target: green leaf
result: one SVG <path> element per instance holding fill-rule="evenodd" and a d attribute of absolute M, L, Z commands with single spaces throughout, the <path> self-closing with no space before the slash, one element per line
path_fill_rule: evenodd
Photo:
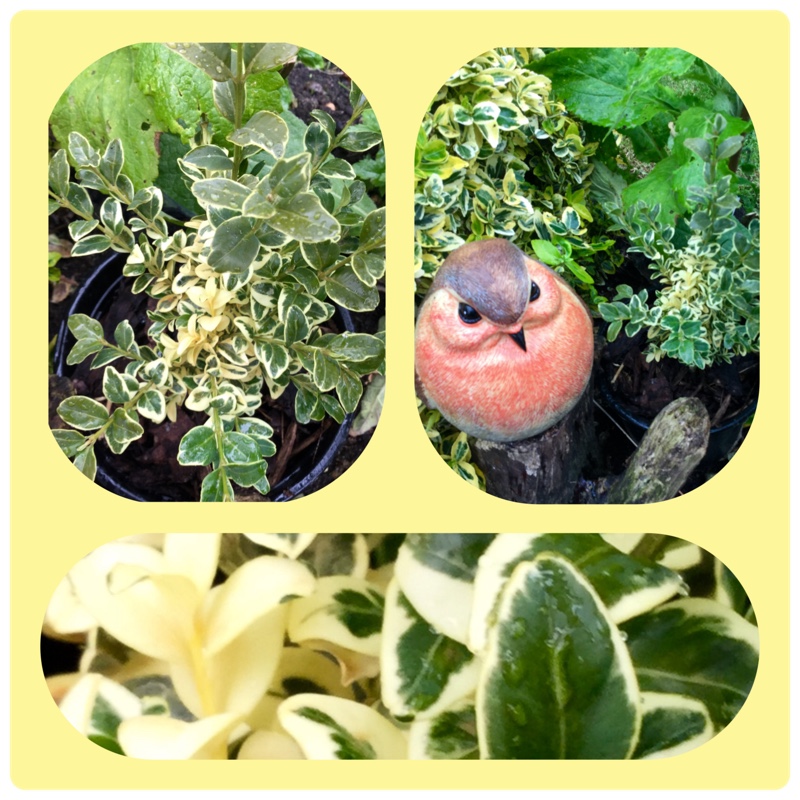
<path fill-rule="evenodd" d="M 351 265 L 345 265 L 327 276 L 325 280 L 325 285 L 328 296 L 332 301 L 352 311 L 372 311 L 378 306 L 380 299 L 378 291 L 373 287 L 366 286 L 359 278 Z"/>
<path fill-rule="evenodd" d="M 233 169 L 233 161 L 224 149 L 215 145 L 208 144 L 200 146 L 187 152 L 183 159 L 187 163 L 197 167 L 201 169 L 215 171 L 225 171 Z"/>
<path fill-rule="evenodd" d="M 325 354 L 320 348 L 314 349 L 313 360 L 313 380 L 318 389 L 322 392 L 326 392 L 331 390 L 337 385 L 340 372 L 340 368 L 337 362 Z"/>
<path fill-rule="evenodd" d="M 287 124 L 275 113 L 268 111 L 259 111 L 251 117 L 247 124 L 230 134 L 228 138 L 233 143 L 244 147 L 252 145 L 268 152 L 276 158 L 281 158 L 284 154 L 289 137 L 289 130 Z"/>
<path fill-rule="evenodd" d="M 99 171 L 109 184 L 115 186 L 117 182 L 124 164 L 124 155 L 122 143 L 117 137 L 109 142 L 100 160 L 99 167 Z"/>
<path fill-rule="evenodd" d="M 473 594 L 473 582 L 478 566 L 478 560 L 494 538 L 494 534 L 473 534 L 449 533 L 445 534 L 409 534 L 399 552 L 395 567 L 395 572 L 400 588 L 420 615 L 439 631 L 462 644 L 466 644 Z"/>
<path fill-rule="evenodd" d="M 714 729 L 706 707 L 700 702 L 686 696 L 643 692 L 642 697 L 643 718 L 640 736 L 633 758 L 637 759 L 670 757 L 695 748 L 712 738 L 714 734 Z"/>
<path fill-rule="evenodd" d="M 68 397 L 60 403 L 57 409 L 57 413 L 61 419 L 79 430 L 96 430 L 102 427 L 109 419 L 109 414 L 105 407 L 98 402 L 90 398 L 82 396 Z"/>
<path fill-rule="evenodd" d="M 266 478 L 266 464 L 263 460 L 259 460 L 245 464 L 230 464 L 225 469 L 226 473 L 230 480 L 245 488 L 249 487 L 253 487 L 262 494 L 266 494 L 269 490 L 269 484 Z"/>
<path fill-rule="evenodd" d="M 304 151 L 292 157 L 279 160 L 273 166 L 268 176 L 270 191 L 277 201 L 290 198 L 300 193 L 308 191 L 310 182 L 310 167 L 311 159 L 310 154 Z"/>
<path fill-rule="evenodd" d="M 234 77 L 230 70 L 231 48 L 228 43 L 166 43 L 166 46 L 173 50 L 189 62 L 200 69 L 214 81 L 227 81 Z"/>
<path fill-rule="evenodd" d="M 105 438 L 110 450 L 116 454 L 122 453 L 128 446 L 133 441 L 143 436 L 144 430 L 141 425 L 130 416 L 130 412 L 126 412 L 123 408 L 116 408 L 111 418 L 111 423 L 105 432 Z"/>
<path fill-rule="evenodd" d="M 282 200 L 269 220 L 269 224 L 276 229 L 298 241 L 305 242 L 316 242 L 338 238 L 341 230 L 339 222 L 326 211 L 315 194 L 310 192 L 298 194 L 291 198 Z"/>
<path fill-rule="evenodd" d="M 279 343 L 264 342 L 256 340 L 254 344 L 255 355 L 264 366 L 271 379 L 276 379 L 288 369 L 291 359 L 288 349 Z"/>
<path fill-rule="evenodd" d="M 549 241 L 540 239 L 530 241 L 530 243 L 537 258 L 545 264 L 549 266 L 556 266 L 563 263 L 564 259 L 563 255 L 556 245 Z"/>
<path fill-rule="evenodd" d="M 223 469 L 215 469 L 206 476 L 202 482 L 200 502 L 219 502 L 228 501 L 233 499 L 233 489 Z"/>
<path fill-rule="evenodd" d="M 84 314 L 74 314 L 69 317 L 68 322 L 68 327 L 76 339 L 102 339 L 104 335 L 101 323 Z"/>
<path fill-rule="evenodd" d="M 249 189 L 238 182 L 225 178 L 211 178 L 194 182 L 192 186 L 192 192 L 202 206 L 212 205 L 218 207 L 234 210 L 242 210 L 243 205 L 251 193 Z"/>
<path fill-rule="evenodd" d="M 338 260 L 340 253 L 340 248 L 338 244 L 334 242 L 324 241 L 316 243 L 301 243 L 300 247 L 304 260 L 314 269 L 318 271 L 326 269 L 334 264 Z"/>
<path fill-rule="evenodd" d="M 334 158 L 327 158 L 319 168 L 318 174 L 331 178 L 340 178 L 346 180 L 354 180 L 356 176 L 353 166 L 348 162 L 342 159 Z"/>
<path fill-rule="evenodd" d="M 79 339 L 71 349 L 67 357 L 67 364 L 79 364 L 89 356 L 102 350 L 104 345 L 101 341 L 90 339 Z"/>
<path fill-rule="evenodd" d="M 54 193 L 60 197 L 65 197 L 68 191 L 70 172 L 66 150 L 62 148 L 56 152 L 50 161 L 48 172 L 48 182 L 51 189 Z"/>
<path fill-rule="evenodd" d="M 260 243 L 254 232 L 258 221 L 245 217 L 235 217 L 224 222 L 216 229 L 212 243 L 211 252 L 208 258 L 208 264 L 217 272 L 231 272 L 236 275 L 246 274 L 260 249 Z"/>
<path fill-rule="evenodd" d="M 477 684 L 480 664 L 465 646 L 443 634 L 421 616 L 400 589 L 398 581 L 394 579 L 387 590 L 381 652 L 381 669 L 382 701 L 394 716 L 402 720 L 431 717 L 474 691 Z"/>
<path fill-rule="evenodd" d="M 340 376 L 336 386 L 336 393 L 344 409 L 347 413 L 351 413 L 355 411 L 357 407 L 363 391 L 363 387 L 359 378 L 351 371 L 345 368 L 341 370 Z"/>
<path fill-rule="evenodd" d="M 285 346 L 289 347 L 297 342 L 304 340 L 309 335 L 310 329 L 307 318 L 301 309 L 295 306 L 291 306 L 287 312 L 284 333 Z"/>
<path fill-rule="evenodd" d="M 383 256 L 375 253 L 357 253 L 353 255 L 352 264 L 352 268 L 355 275 L 366 285 L 371 287 L 376 285 L 377 281 L 384 275 L 385 269 L 385 260 Z"/>
<path fill-rule="evenodd" d="M 104 252 L 111 247 L 111 240 L 105 235 L 98 234 L 87 236 L 74 244 L 71 250 L 72 257 L 80 257 Z"/>
<path fill-rule="evenodd" d="M 476 730 L 477 724 L 474 704 L 468 701 L 464 701 L 429 719 L 415 720 L 409 729 L 409 758 L 413 760 L 432 759 L 480 759 Z"/>
<path fill-rule="evenodd" d="M 77 431 L 69 429 L 52 429 L 52 433 L 62 452 L 69 458 L 74 458 L 78 453 L 80 448 L 87 438 Z"/>
<path fill-rule="evenodd" d="M 139 45 L 117 49 L 95 62 L 74 79 L 57 103 L 50 117 L 51 129 L 56 140 L 61 146 L 65 146 L 71 131 L 81 131 L 96 149 L 103 150 L 114 138 L 125 142 L 125 164 L 123 170 L 136 188 L 152 184 L 158 174 L 158 157 L 156 149 L 156 116 L 152 101 L 140 88 L 135 79 L 135 69 Z"/>
<path fill-rule="evenodd" d="M 495 626 L 491 630 L 477 695 L 478 737 L 483 758 L 526 759 L 575 759 L 630 758 L 635 748 L 641 724 L 640 700 L 636 677 L 622 637 L 588 582 L 567 562 L 556 556 L 542 555 L 534 561 L 520 564 L 514 571 L 503 592 Z"/>
<path fill-rule="evenodd" d="M 249 436 L 238 432 L 233 431 L 224 433 L 222 439 L 222 452 L 225 461 L 230 464 L 249 464 L 257 462 L 261 460 L 257 442 Z"/>
<path fill-rule="evenodd" d="M 136 408 L 139 414 L 156 423 L 162 422 L 166 416 L 166 404 L 164 395 L 156 389 L 150 389 L 142 394 L 137 402 Z"/>
<path fill-rule="evenodd" d="M 118 372 L 113 366 L 107 366 L 104 372 L 103 379 L 103 394 L 110 401 L 114 403 L 121 404 L 126 403 L 134 397 L 139 389 L 139 384 L 135 377 L 127 374 Z"/>
<path fill-rule="evenodd" d="M 197 426 L 188 431 L 181 439 L 177 459 L 180 465 L 198 465 L 205 466 L 213 462 L 218 456 L 214 430 L 205 426 Z"/>
<path fill-rule="evenodd" d="M 383 358 L 385 351 L 385 346 L 383 340 L 377 336 L 363 333 L 355 333 L 347 331 L 335 337 L 328 342 L 327 347 L 336 358 L 349 362 L 358 362 Z"/>
<path fill-rule="evenodd" d="M 353 152 L 362 152 L 368 150 L 374 146 L 381 143 L 382 139 L 381 134 L 368 129 L 362 125 L 352 125 L 344 134 L 338 142 L 337 146 L 345 150 Z"/>
<path fill-rule="evenodd" d="M 272 457 L 276 452 L 276 445 L 270 440 L 274 433 L 273 428 L 263 421 L 251 418 L 243 418 L 238 421 L 238 429 L 240 433 L 245 434 L 254 439 L 258 445 L 261 457 L 266 459 Z"/>
<path fill-rule="evenodd" d="M 274 70 L 293 60 L 297 55 L 299 48 L 294 45 L 286 43 L 267 43 L 265 44 L 244 44 L 244 52 L 245 68 L 248 74 L 253 74 L 268 70 Z"/>
<path fill-rule="evenodd" d="M 702 702 L 706 707 L 717 730 L 726 726 L 736 715 L 750 692 L 757 670 L 759 655 L 759 635 L 756 627 L 731 610 L 714 601 L 703 598 L 684 598 L 669 603 L 625 623 L 622 627 L 642 691 L 686 695 Z"/>
<path fill-rule="evenodd" d="M 75 467 L 91 480 L 94 481 L 97 469 L 97 464 L 94 450 L 94 446 L 90 446 L 78 453 L 75 457 L 73 463 Z"/>
<path fill-rule="evenodd" d="M 128 320 L 122 320 L 115 329 L 114 334 L 114 338 L 117 345 L 124 350 L 131 351 L 134 343 L 134 331 Z"/>

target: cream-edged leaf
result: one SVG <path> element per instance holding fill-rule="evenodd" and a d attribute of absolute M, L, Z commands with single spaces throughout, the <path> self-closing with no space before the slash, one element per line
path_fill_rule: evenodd
<path fill-rule="evenodd" d="M 112 680 L 96 673 L 89 673 L 80 678 L 65 694 L 59 706 L 66 719 L 81 733 L 88 737 L 97 736 L 116 738 L 118 724 L 123 720 L 137 716 L 142 713 L 141 701 L 129 690 Z"/>
<path fill-rule="evenodd" d="M 398 552 L 395 571 L 401 590 L 419 614 L 444 635 L 463 644 L 467 642 L 473 595 L 473 582 L 479 558 L 494 538 L 494 534 L 452 534 L 409 534 Z"/>
<path fill-rule="evenodd" d="M 405 735 L 387 719 L 368 706 L 341 698 L 310 694 L 298 694 L 284 701 L 278 709 L 278 718 L 285 729 L 298 743 L 308 759 L 328 760 L 403 759 L 408 755 Z"/>
<path fill-rule="evenodd" d="M 221 534 L 173 534 L 164 536 L 163 550 L 165 561 L 165 571 L 176 574 L 182 574 L 191 579 L 199 591 L 205 593 L 211 586 L 218 566 Z"/>
<path fill-rule="evenodd" d="M 544 554 L 530 562 L 519 563 L 502 591 L 496 621 L 490 632 L 476 698 L 478 733 L 482 758 L 503 759 L 618 759 L 631 757 L 638 739 L 642 712 L 636 677 L 622 636 L 592 586 L 580 572 L 562 557 Z"/>
<path fill-rule="evenodd" d="M 477 685 L 480 666 L 479 662 L 465 646 L 441 633 L 419 614 L 400 589 L 397 579 L 390 583 L 387 591 L 381 645 L 381 682 L 383 703 L 395 717 L 403 720 L 432 717 L 462 698 L 473 693 Z"/>
<path fill-rule="evenodd" d="M 230 714 L 218 714 L 191 723 L 162 716 L 142 716 L 127 720 L 120 725 L 118 733 L 120 745 L 126 755 L 136 758 L 161 760 L 212 759 L 227 759 L 227 745 L 230 735 L 240 722 L 240 717 Z"/>
<path fill-rule="evenodd" d="M 685 695 L 696 698 L 705 705 L 717 730 L 726 726 L 736 715 L 749 694 L 757 671 L 759 656 L 759 633 L 755 626 L 730 609 L 710 599 L 691 597 L 673 601 L 623 624 L 620 629 L 628 636 L 626 640 L 642 691 Z"/>
<path fill-rule="evenodd" d="M 465 699 L 445 710 L 433 717 L 412 722 L 408 733 L 409 759 L 416 760 L 444 759 L 453 760 L 480 759 L 477 731 L 476 713 L 473 699 Z"/>
<path fill-rule="evenodd" d="M 318 578 L 314 592 L 310 596 L 294 600 L 290 604 L 288 631 L 289 639 L 298 643 L 310 640 L 324 640 L 366 655 L 377 656 L 380 652 L 380 641 L 384 604 L 383 594 L 370 585 L 366 580 L 339 575 Z"/>
<path fill-rule="evenodd" d="M 640 759 L 664 758 L 682 754 L 703 744 L 714 736 L 714 728 L 707 709 L 703 703 L 687 696 L 649 692 L 641 692 L 643 717 L 641 732 L 633 758 Z"/>

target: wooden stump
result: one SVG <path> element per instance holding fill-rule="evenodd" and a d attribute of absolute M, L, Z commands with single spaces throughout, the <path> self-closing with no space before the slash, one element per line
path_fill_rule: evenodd
<path fill-rule="evenodd" d="M 606 503 L 649 503 L 662 501 L 674 497 L 704 456 L 707 448 L 710 428 L 709 416 L 703 403 L 698 398 L 678 398 L 665 407 L 655 418 L 623 474 L 608 492 Z"/>
<path fill-rule="evenodd" d="M 473 462 L 485 473 L 487 494 L 522 503 L 572 503 L 576 484 L 594 443 L 592 387 L 590 382 L 577 404 L 561 421 L 539 435 L 518 442 L 500 443 L 479 439 L 471 440 Z"/>

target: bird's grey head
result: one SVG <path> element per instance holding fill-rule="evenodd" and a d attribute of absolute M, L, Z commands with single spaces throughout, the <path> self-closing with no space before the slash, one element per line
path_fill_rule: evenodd
<path fill-rule="evenodd" d="M 482 316 L 499 325 L 511 325 L 522 317 L 530 298 L 531 284 L 523 252 L 513 244 L 503 239 L 490 239 L 468 243 L 450 253 L 438 270 L 431 287 L 431 292 L 447 287 Z"/>

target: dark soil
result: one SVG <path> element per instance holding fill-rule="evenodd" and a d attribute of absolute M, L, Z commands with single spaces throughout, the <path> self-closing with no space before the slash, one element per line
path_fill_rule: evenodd
<path fill-rule="evenodd" d="M 327 112 L 335 121 L 338 132 L 353 114 L 349 99 L 349 78 L 344 73 L 332 66 L 328 70 L 322 71 L 311 70 L 303 64 L 298 62 L 293 67 L 288 77 L 288 83 L 294 94 L 295 98 L 290 110 L 306 124 L 315 121 L 310 112 L 317 109 Z"/>

